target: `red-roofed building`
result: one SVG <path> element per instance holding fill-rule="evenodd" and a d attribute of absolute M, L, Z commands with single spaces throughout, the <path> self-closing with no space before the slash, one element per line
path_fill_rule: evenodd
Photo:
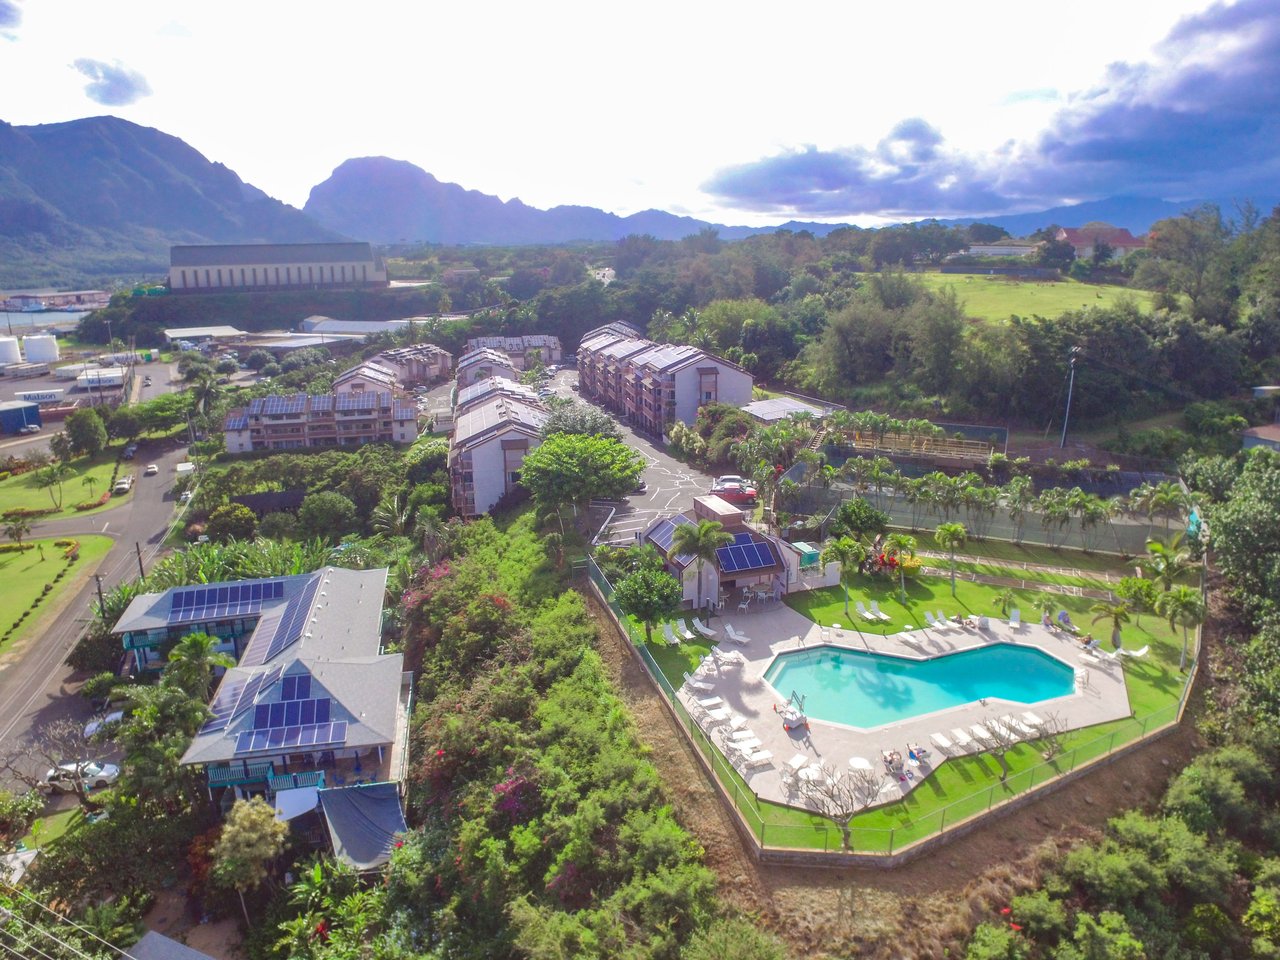
<path fill-rule="evenodd" d="M 1134 238 L 1128 229 L 1106 226 L 1091 227 L 1082 228 L 1060 228 L 1055 236 L 1056 240 L 1069 242 L 1073 247 L 1077 259 L 1087 260 L 1093 257 L 1096 244 L 1100 241 L 1112 248 L 1112 257 L 1120 257 L 1135 250 L 1147 248 L 1146 238 Z"/>

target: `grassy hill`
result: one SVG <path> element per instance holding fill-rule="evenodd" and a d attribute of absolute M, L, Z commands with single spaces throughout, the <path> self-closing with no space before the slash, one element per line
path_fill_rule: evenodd
<path fill-rule="evenodd" d="M 980 320 L 1005 321 L 1010 315 L 1055 317 L 1066 311 L 1092 306 L 1103 307 L 1112 306 L 1124 296 L 1136 301 L 1145 313 L 1151 310 L 1152 294 L 1148 291 L 1110 285 L 1087 284 L 1068 279 L 1056 282 L 1027 280 L 981 274 L 953 274 L 925 273 L 914 276 L 934 291 L 953 286 L 965 307 L 966 315 Z"/>

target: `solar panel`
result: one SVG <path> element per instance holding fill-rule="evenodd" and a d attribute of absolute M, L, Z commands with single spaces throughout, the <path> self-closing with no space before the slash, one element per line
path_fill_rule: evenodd
<path fill-rule="evenodd" d="M 288 646 L 297 641 L 302 634 L 320 583 L 320 578 L 317 574 L 306 586 L 301 593 L 294 597 L 286 606 L 285 612 L 272 635 L 263 661 L 270 661 Z"/>
<path fill-rule="evenodd" d="M 329 721 L 332 711 L 332 700 L 326 697 L 303 700 L 283 701 L 256 705 L 253 725 L 253 729 L 271 729 L 302 724 L 323 723 Z"/>
<path fill-rule="evenodd" d="M 259 613 L 263 601 L 283 598 L 284 584 L 282 580 L 218 584 L 175 591 L 172 597 L 168 623 L 176 623 L 244 616 Z"/>
<path fill-rule="evenodd" d="M 291 395 L 274 395 L 263 398 L 260 413 L 264 415 L 291 415 L 303 412 L 306 406 L 307 396 L 303 394 L 295 394 Z"/>
<path fill-rule="evenodd" d="M 680 514 L 670 518 L 664 518 L 648 537 L 665 552 L 670 549 L 676 527 L 693 523 L 689 519 Z"/>
<path fill-rule="evenodd" d="M 213 732 L 225 728 L 230 720 L 237 704 L 244 686 L 244 680 L 237 679 L 224 681 L 221 685 L 214 700 L 210 705 L 213 716 L 201 729 L 201 733 Z"/>
<path fill-rule="evenodd" d="M 348 724 L 345 720 L 312 724 L 246 731 L 238 734 L 235 755 L 266 750 L 276 750 L 297 746 L 315 746 L 341 744 L 346 740 Z"/>
<path fill-rule="evenodd" d="M 282 682 L 281 700 L 287 701 L 296 700 L 305 700 L 310 698 L 311 678 L 310 674 L 301 674 L 285 677 Z"/>
<path fill-rule="evenodd" d="M 751 535 L 745 532 L 741 532 L 734 535 L 733 545 L 742 546 L 753 542 Z"/>
<path fill-rule="evenodd" d="M 767 543 L 749 542 L 741 545 L 732 545 L 716 549 L 717 559 L 722 570 L 730 573 L 772 566 L 775 561 Z"/>

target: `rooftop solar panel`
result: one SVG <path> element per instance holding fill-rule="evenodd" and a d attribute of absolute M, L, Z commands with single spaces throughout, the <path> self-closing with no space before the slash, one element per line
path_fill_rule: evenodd
<path fill-rule="evenodd" d="M 321 746 L 345 743 L 348 726 L 346 720 L 305 725 L 301 724 L 285 727 L 244 731 L 238 735 L 235 751 L 237 755 L 245 753 L 268 750 L 277 750 L 297 746 Z"/>
<path fill-rule="evenodd" d="M 201 729 L 201 733 L 213 732 L 225 728 L 230 720 L 237 704 L 245 682 L 240 679 L 223 681 L 214 700 L 210 705 L 212 716 Z"/>
<path fill-rule="evenodd" d="M 267 729 L 304 724 L 329 722 L 332 711 L 332 700 L 326 697 L 303 700 L 296 700 L 257 704 L 254 709 L 253 729 Z"/>
<path fill-rule="evenodd" d="M 717 559 L 722 570 L 731 573 L 773 566 L 775 561 L 768 544 L 754 541 L 743 544 L 736 544 L 716 549 Z"/>
<path fill-rule="evenodd" d="M 295 700 L 305 700 L 310 698 L 311 677 L 308 673 L 284 677 L 282 684 L 281 699 L 286 701 Z"/>
<path fill-rule="evenodd" d="M 741 532 L 734 535 L 733 545 L 741 546 L 753 542 L 751 535 L 745 532 Z"/>

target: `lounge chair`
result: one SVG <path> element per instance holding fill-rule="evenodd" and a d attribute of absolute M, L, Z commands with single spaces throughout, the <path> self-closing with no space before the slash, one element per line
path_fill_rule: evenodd
<path fill-rule="evenodd" d="M 1092 664 L 1099 665 L 1103 663 L 1102 658 L 1096 655 L 1096 652 L 1086 650 L 1080 652 L 1079 659 L 1084 662 Z"/>
<path fill-rule="evenodd" d="M 982 724 L 975 724 L 970 726 L 970 730 L 975 740 L 982 744 L 990 744 L 996 742 L 991 733 Z"/>
<path fill-rule="evenodd" d="M 696 636 L 688 627 L 684 619 L 675 620 L 675 626 L 678 636 L 688 641 L 696 640 Z"/>
<path fill-rule="evenodd" d="M 766 750 L 763 750 L 753 753 L 745 759 L 744 767 L 752 767 L 772 764 L 772 753 Z"/>
<path fill-rule="evenodd" d="M 746 663 L 746 659 L 739 651 L 733 651 L 723 652 L 714 646 L 711 650 L 711 655 L 718 664 L 743 665 Z"/>
<path fill-rule="evenodd" d="M 729 739 L 735 741 L 746 740 L 755 737 L 755 735 L 751 730 L 740 727 L 729 735 Z"/>
<path fill-rule="evenodd" d="M 730 721 L 732 714 L 726 707 L 720 707 L 705 711 L 706 716 L 717 723 L 726 723 Z"/>
<path fill-rule="evenodd" d="M 999 720 L 991 719 L 987 724 L 997 735 L 1006 740 L 1010 740 L 1017 739 L 1018 735 L 1016 731 L 1008 727 L 1003 721 L 1003 719 Z"/>
<path fill-rule="evenodd" d="M 710 692 L 714 691 L 714 686 L 710 683 L 697 680 L 689 674 L 685 672 L 684 677 L 684 685 L 694 690 L 706 692 Z"/>
<path fill-rule="evenodd" d="M 937 611 L 936 616 L 939 627 L 944 630 L 959 627 L 959 623 L 950 619 L 941 611 Z"/>
<path fill-rule="evenodd" d="M 749 756 L 762 746 L 762 741 L 758 738 L 752 737 L 750 738 L 730 741 L 728 745 L 730 749 L 744 754 Z"/>
<path fill-rule="evenodd" d="M 707 627 L 701 622 L 699 618 L 693 618 L 692 622 L 694 630 L 706 638 L 711 638 L 717 636 L 717 632 Z"/>
<path fill-rule="evenodd" d="M 699 698 L 695 701 L 699 706 L 705 709 L 712 709 L 718 707 L 723 706 L 724 702 L 722 698 L 718 696 L 704 698 Z"/>
<path fill-rule="evenodd" d="M 949 732 L 957 747 L 961 749 L 966 749 L 972 745 L 974 741 L 962 728 L 952 728 Z"/>
<path fill-rule="evenodd" d="M 1001 723 L 1019 733 L 1028 736 L 1036 735 L 1036 730 L 1031 726 L 1018 719 L 1012 715 L 1007 715 L 1000 718 Z"/>
<path fill-rule="evenodd" d="M 981 631 L 989 631 L 990 629 L 989 617 L 983 616 L 978 619 L 977 627 Z"/>
<path fill-rule="evenodd" d="M 1143 647 L 1135 651 L 1131 651 L 1123 649 L 1118 650 L 1118 654 L 1123 657 L 1135 659 L 1145 657 L 1148 653 L 1150 649 L 1149 645 L 1144 645 Z"/>
<path fill-rule="evenodd" d="M 673 632 L 671 623 L 667 622 L 663 624 L 663 634 L 666 641 L 669 645 L 678 646 L 680 641 Z"/>
<path fill-rule="evenodd" d="M 730 640 L 740 645 L 744 645 L 750 643 L 751 639 L 745 635 L 739 632 L 730 624 L 725 622 L 725 631 Z"/>
<path fill-rule="evenodd" d="M 930 738 L 931 742 L 940 750 L 944 752 L 949 752 L 953 747 L 952 742 L 940 733 L 931 733 Z"/>
<path fill-rule="evenodd" d="M 1009 615 L 1009 624 L 1012 629 L 1019 629 L 1021 626 L 1020 609 L 1016 608 L 1011 608 Z"/>
<path fill-rule="evenodd" d="M 924 618 L 928 627 L 942 629 L 933 614 L 928 611 L 924 611 Z"/>
<path fill-rule="evenodd" d="M 865 620 L 870 621 L 874 621 L 879 619 L 868 611 L 863 602 L 860 600 L 855 603 L 856 612 Z"/>
<path fill-rule="evenodd" d="M 905 644 L 918 652 L 924 652 L 925 649 L 921 641 L 917 639 L 908 631 L 905 631 L 899 635 Z"/>
<path fill-rule="evenodd" d="M 889 622 L 892 618 L 880 610 L 878 605 L 878 601 L 872 600 L 870 607 L 870 611 L 874 618 L 884 622 Z"/>
<path fill-rule="evenodd" d="M 1046 725 L 1044 720 L 1034 713 L 1026 710 L 1022 715 L 1022 720 L 1030 726 L 1034 728 L 1042 728 Z"/>

